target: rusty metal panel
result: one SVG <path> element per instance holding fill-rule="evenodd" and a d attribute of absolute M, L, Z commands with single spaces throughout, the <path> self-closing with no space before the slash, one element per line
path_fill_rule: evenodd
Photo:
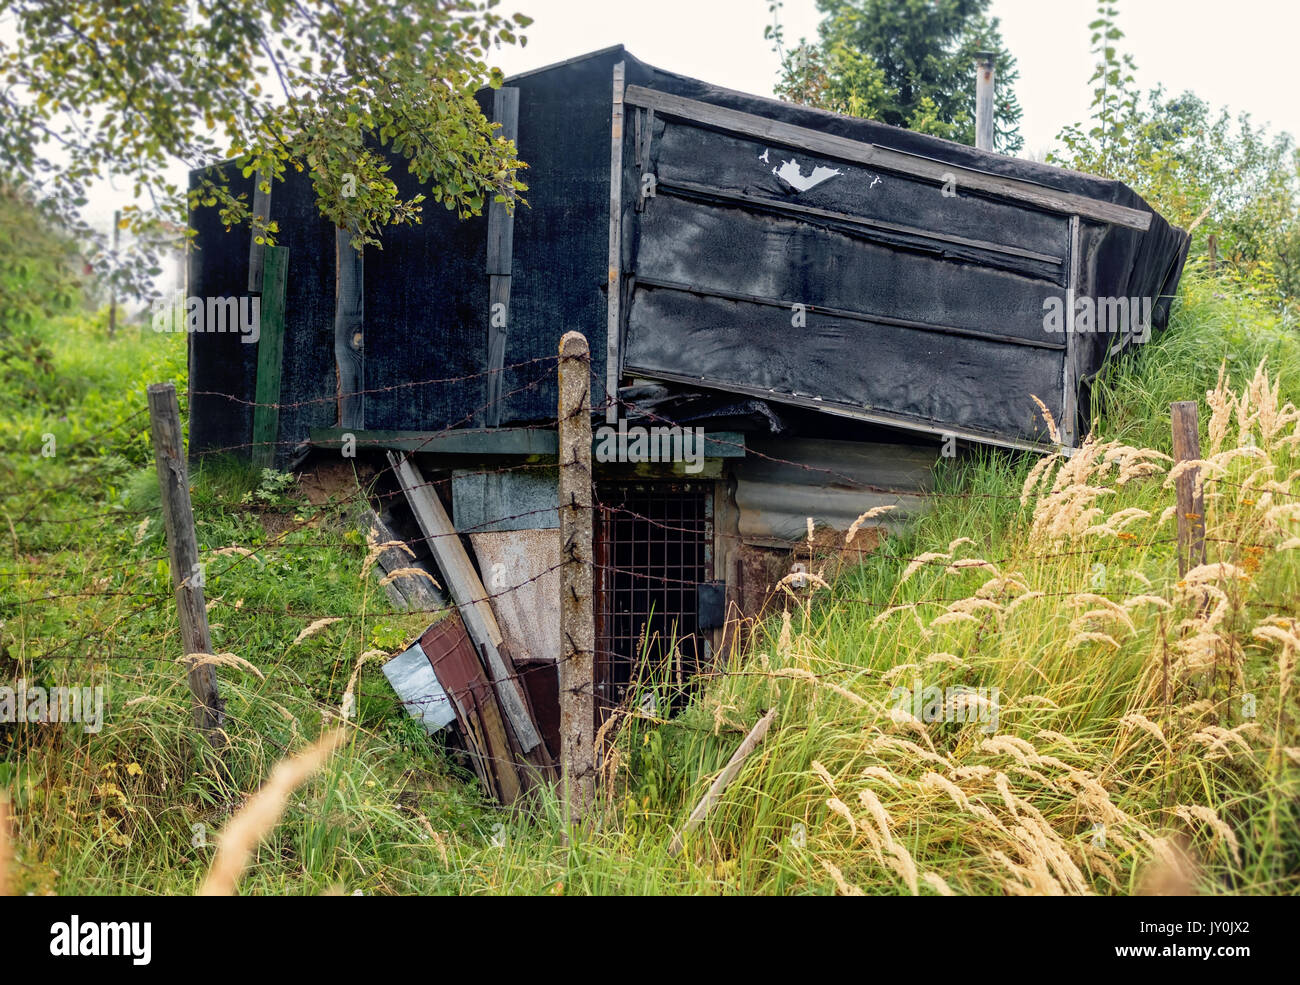
<path fill-rule="evenodd" d="M 459 730 L 478 775 L 487 790 L 504 803 L 511 803 L 519 795 L 519 782 L 496 698 L 459 615 L 453 612 L 427 629 L 420 639 L 419 644 L 455 708 Z"/>

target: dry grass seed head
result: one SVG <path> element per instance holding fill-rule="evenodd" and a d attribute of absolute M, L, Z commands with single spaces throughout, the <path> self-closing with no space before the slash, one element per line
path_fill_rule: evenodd
<path fill-rule="evenodd" d="M 246 801 L 244 805 L 226 825 L 218 837 L 216 854 L 200 892 L 204 896 L 233 895 L 238 881 L 255 847 L 278 823 L 293 791 L 326 762 L 346 737 L 345 729 L 335 729 L 295 755 L 277 762 L 264 785 Z"/>

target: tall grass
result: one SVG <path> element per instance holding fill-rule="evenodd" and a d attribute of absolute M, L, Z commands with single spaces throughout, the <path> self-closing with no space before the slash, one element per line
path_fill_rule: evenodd
<path fill-rule="evenodd" d="M 528 813 L 503 812 L 483 800 L 472 777 L 404 715 L 366 653 L 395 650 L 422 628 L 419 618 L 374 618 L 376 582 L 362 573 L 368 548 L 342 503 L 285 535 L 243 501 L 266 482 L 235 463 L 215 463 L 193 478 L 215 644 L 259 669 L 220 668 L 229 717 L 228 773 L 209 770 L 191 731 L 174 612 L 103 592 L 169 592 L 161 530 L 134 516 L 69 526 L 16 521 L 32 502 L 52 516 L 155 504 L 142 430 L 80 447 L 70 431 L 65 462 L 44 463 L 29 449 L 5 492 L 14 549 L 0 559 L 0 676 L 107 685 L 109 719 L 99 735 L 32 725 L 0 729 L 0 782 L 9 792 L 15 829 L 10 879 L 17 892 L 195 892 L 208 874 L 221 830 L 284 760 L 339 723 L 350 691 L 347 743 L 283 801 L 280 823 L 251 840 L 240 893 L 970 893 L 1294 893 L 1300 868 L 1295 601 L 1300 585 L 1295 402 L 1300 395 L 1300 345 L 1268 310 L 1190 275 L 1171 330 L 1094 383 L 1098 427 L 1092 441 L 1068 461 L 979 452 L 943 467 L 931 510 L 857 566 L 794 594 L 706 679 L 686 710 L 668 719 L 638 710 L 621 721 L 604 756 L 601 810 L 588 829 L 568 831 L 556 799 L 544 796 Z M 96 358 L 73 338 L 54 338 L 60 414 L 104 421 L 143 405 L 143 383 L 180 372 L 182 352 L 141 367 L 128 336 Z M 1169 473 L 1169 402 L 1201 400 L 1209 565 L 1178 577 Z M 667 852 L 672 837 L 759 715 L 775 706 L 776 723 L 678 858 Z M 894 688 L 997 688 L 997 724 L 915 717 Z M 0 391 L 15 434 L 37 437 L 52 421 L 20 398 Z M 274 509 L 305 521 L 316 509 L 273 488 Z M 67 372 L 104 373 L 100 387 L 62 380 Z M 84 592 L 92 596 L 14 605 L 15 598 Z M 233 546 L 260 549 L 253 559 L 222 552 Z M 45 657 L 62 646 L 75 661 Z"/>

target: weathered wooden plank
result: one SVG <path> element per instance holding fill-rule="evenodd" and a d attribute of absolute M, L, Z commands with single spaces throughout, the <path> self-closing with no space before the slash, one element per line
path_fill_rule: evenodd
<path fill-rule="evenodd" d="M 364 386 L 364 314 L 363 291 L 364 284 L 363 253 L 353 247 L 351 232 L 338 227 L 335 238 L 336 268 L 336 293 L 334 345 L 336 361 L 339 427 L 346 429 L 358 429 L 364 427 L 364 396 L 358 393 Z"/>
<path fill-rule="evenodd" d="M 555 430 L 522 427 L 513 428 L 456 430 L 437 432 L 327 428 L 311 428 L 309 434 L 310 442 L 317 447 L 338 448 L 351 436 L 358 448 L 397 450 L 433 455 L 462 455 L 557 456 L 558 440 Z M 745 436 L 737 431 L 706 432 L 704 450 L 705 458 L 741 458 L 745 456 Z M 635 422 L 629 426 L 666 427 L 662 422 Z M 603 440 L 599 433 L 593 436 L 593 448 Z"/>
<path fill-rule="evenodd" d="M 482 420 L 491 429 L 500 424 L 500 393 L 502 389 L 502 371 L 506 365 L 506 344 L 510 334 L 510 276 L 515 258 L 515 213 L 508 203 L 493 200 L 487 206 L 487 376 L 485 380 L 486 396 Z M 497 133 L 508 140 L 519 140 L 519 89 L 506 85 L 493 93 L 493 120 L 497 121 Z"/>
<path fill-rule="evenodd" d="M 444 601 L 431 579 L 418 575 L 399 575 L 383 587 L 387 590 L 396 607 L 413 609 L 419 611 L 431 611 L 441 607 Z M 417 560 L 399 546 L 386 548 L 376 558 L 378 570 L 386 577 L 397 571 L 407 569 L 424 570 Z M 374 511 L 368 507 L 363 510 L 363 523 L 374 544 L 400 543 L 400 539 Z"/>
<path fill-rule="evenodd" d="M 1079 374 L 1078 360 L 1080 355 L 1075 324 L 1075 303 L 1081 283 L 1081 256 L 1080 219 L 1074 215 L 1070 221 L 1070 238 L 1066 301 L 1067 306 L 1065 343 L 1066 349 L 1063 365 L 1063 386 L 1062 419 L 1058 428 L 1063 446 L 1070 448 L 1075 447 Z"/>
<path fill-rule="evenodd" d="M 488 207 L 487 260 L 487 274 L 509 276 L 512 272 L 513 240 L 513 209 L 493 200 Z M 519 89 L 515 87 L 502 87 L 494 92 L 493 119 L 497 125 L 496 134 L 513 142 L 518 141 L 519 99 Z"/>
<path fill-rule="evenodd" d="M 629 86 L 624 101 L 692 122 L 766 140 L 772 143 L 908 175 L 941 184 L 955 176 L 958 187 L 1032 205 L 1059 214 L 1074 215 L 1145 231 L 1151 225 L 1151 213 L 1060 191 L 1028 181 L 980 171 L 826 133 L 639 86 Z"/>
<path fill-rule="evenodd" d="M 523 752 L 528 754 L 541 740 L 512 666 L 508 666 L 501 653 L 502 635 L 488 600 L 488 595 L 439 499 L 411 460 L 389 451 L 388 457 L 463 619 L 471 639 L 483 655 L 504 713 Z"/>
<path fill-rule="evenodd" d="M 508 339 L 508 330 L 510 311 L 511 276 L 494 274 L 489 276 L 489 317 L 487 371 L 485 379 L 485 398 L 482 416 L 484 424 L 491 429 L 499 426 L 502 416 L 503 373 Z"/>
<path fill-rule="evenodd" d="M 607 301 L 607 337 L 605 382 L 607 403 L 606 419 L 610 424 L 618 420 L 619 408 L 615 400 L 617 396 L 621 354 L 621 327 L 622 200 L 625 63 L 620 61 L 613 67 L 610 164 L 610 196 Z"/>
<path fill-rule="evenodd" d="M 265 247 L 265 266 L 260 304 L 260 322 L 258 342 L 251 459 L 256 466 L 270 467 L 275 463 L 279 430 L 279 406 L 281 391 L 285 318 L 286 279 L 288 260 L 288 247 Z"/>
<path fill-rule="evenodd" d="M 765 737 L 775 716 L 777 708 L 773 707 L 760 719 L 742 742 L 719 775 L 692 811 L 682 828 L 673 838 L 669 847 L 669 855 L 676 856 L 683 849 L 685 837 L 702 822 L 739 772 L 745 760 Z"/>
<path fill-rule="evenodd" d="M 255 218 L 250 222 L 250 244 L 248 290 L 251 294 L 263 292 L 265 252 L 266 244 L 256 242 L 261 233 L 258 227 L 267 223 L 270 217 L 271 187 L 269 180 L 260 172 L 256 174 L 252 212 Z M 268 183 L 265 192 L 262 187 L 264 181 Z"/>
<path fill-rule="evenodd" d="M 510 203 L 493 201 L 489 203 L 486 252 L 489 281 L 489 300 L 487 346 L 487 375 L 485 379 L 485 406 L 480 416 L 487 427 L 498 427 L 502 416 L 502 378 L 508 341 L 513 245 L 514 212 Z M 495 91 L 493 113 L 497 134 L 516 143 L 518 139 L 519 88 L 503 87 Z"/>
<path fill-rule="evenodd" d="M 1176 479 L 1176 501 L 1178 568 L 1181 577 L 1190 569 L 1206 562 L 1205 540 L 1205 503 L 1199 468 L 1191 468 Z M 1199 420 L 1199 404 L 1195 401 L 1179 401 L 1171 404 L 1171 426 L 1173 450 L 1175 463 L 1200 459 Z"/>
<path fill-rule="evenodd" d="M 347 433 L 353 435 L 357 448 L 377 448 L 446 455 L 519 455 L 555 456 L 558 446 L 555 431 L 549 428 L 521 428 L 471 429 L 429 432 L 424 431 L 372 430 L 333 428 L 314 428 L 310 430 L 310 443 L 323 447 L 341 447 Z"/>
<path fill-rule="evenodd" d="M 729 382 L 725 383 L 728 391 L 770 400 L 775 398 L 781 402 L 851 419 L 894 426 L 941 436 L 954 435 L 958 438 L 1009 448 L 1039 452 L 1056 450 L 1052 445 L 1008 438 L 991 432 L 959 427 L 941 426 L 906 415 L 864 410 L 823 401 L 814 398 L 784 393 L 774 393 L 768 389 Z M 635 366 L 636 375 L 646 378 L 695 386 L 701 385 L 701 378 Z"/>
<path fill-rule="evenodd" d="M 942 334 L 972 338 L 997 343 L 1055 350 L 1066 350 L 1066 343 L 1015 336 L 936 323 L 854 311 L 822 305 L 804 304 L 806 314 L 819 314 L 856 321 L 914 329 Z M 637 287 L 650 287 L 787 309 L 794 303 L 787 300 L 642 276 L 637 279 Z"/>
<path fill-rule="evenodd" d="M 976 124 L 975 145 L 978 149 L 993 152 L 995 128 L 994 122 L 995 55 L 990 52 L 979 52 L 976 57 Z"/>

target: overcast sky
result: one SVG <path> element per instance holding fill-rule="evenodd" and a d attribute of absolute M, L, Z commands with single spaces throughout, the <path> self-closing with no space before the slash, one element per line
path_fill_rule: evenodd
<path fill-rule="evenodd" d="M 1190 88 L 1214 106 L 1225 105 L 1293 134 L 1300 133 L 1300 101 L 1294 79 L 1300 23 L 1300 3 L 1289 0 L 1121 0 L 1120 24 L 1127 36 L 1121 44 L 1138 61 L 1138 83 L 1144 88 L 1160 83 L 1174 93 Z M 743 91 L 769 96 L 777 76 L 777 58 L 762 35 L 769 18 L 767 0 L 655 0 L 651 4 L 624 0 L 502 0 L 502 10 L 523 12 L 534 18 L 526 48 L 503 47 L 497 61 L 508 75 L 622 42 L 634 55 L 659 67 Z M 994 0 L 991 11 L 1000 18 L 1004 41 L 1018 61 L 1024 154 L 1041 158 L 1063 125 L 1086 119 L 1090 100 L 1088 81 L 1093 66 L 1087 26 L 1096 11 L 1093 0 Z M 783 19 L 788 42 L 816 36 L 819 17 L 814 0 L 784 0 Z M 123 181 L 122 191 L 97 193 L 88 210 L 91 221 L 110 229 L 113 209 L 130 200 Z"/>
<path fill-rule="evenodd" d="M 1137 81 L 1144 89 L 1159 83 L 1175 93 L 1190 88 L 1214 106 L 1226 105 L 1293 134 L 1300 133 L 1300 102 L 1294 77 L 1300 33 L 1300 3 L 1290 0 L 1121 0 L 1119 22 L 1127 36 L 1120 46 L 1134 55 L 1138 65 Z M 779 62 L 762 35 L 769 18 L 767 0 L 656 0 L 652 3 L 631 3 L 614 0 L 503 0 L 502 9 L 522 12 L 534 18 L 525 49 L 502 50 L 499 62 L 507 74 L 534 68 L 594 49 L 622 42 L 634 55 L 657 66 L 744 91 L 771 96 Z M 1091 98 L 1087 83 L 1093 68 L 1087 25 L 1095 17 L 1095 0 L 994 0 L 990 12 L 1000 18 L 1005 45 L 1017 59 L 1025 153 L 1041 158 L 1063 125 L 1086 119 Z M 782 12 L 787 42 L 816 37 L 819 17 L 814 0 L 786 0 Z"/>

